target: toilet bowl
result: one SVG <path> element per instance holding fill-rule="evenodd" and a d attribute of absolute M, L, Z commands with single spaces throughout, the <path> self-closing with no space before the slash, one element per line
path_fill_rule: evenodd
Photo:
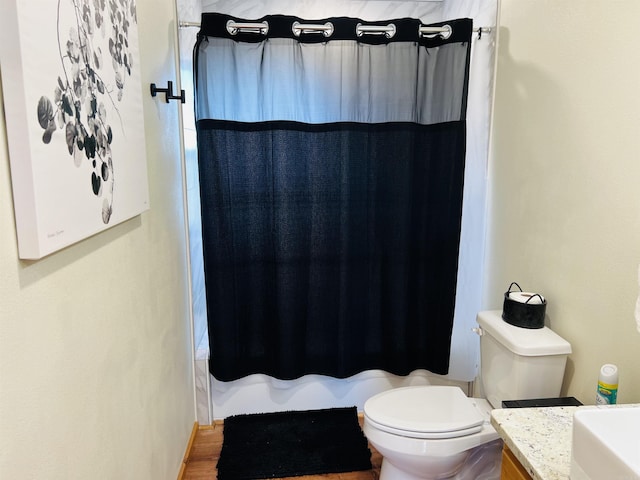
<path fill-rule="evenodd" d="M 399 388 L 387 391 L 370 398 L 365 404 L 363 430 L 372 446 L 383 456 L 380 480 L 449 479 L 500 479 L 500 459 L 502 443 L 496 431 L 490 424 L 491 406 L 485 399 L 467 398 L 459 387 L 447 386 L 423 386 Z M 477 460 L 477 450 L 482 450 L 482 461 Z M 457 475 L 464 471 L 464 476 Z"/>
<path fill-rule="evenodd" d="M 498 480 L 500 476 L 502 440 L 490 423 L 491 408 L 501 408 L 502 400 L 514 400 L 557 397 L 560 393 L 567 356 L 571 351 L 570 344 L 546 327 L 538 329 L 527 329 L 511 325 L 501 319 L 501 311 L 479 312 L 477 319 L 479 326 L 481 358 L 481 377 L 486 399 L 467 397 L 458 386 L 418 386 L 393 389 L 378 394 L 365 401 L 363 430 L 371 444 L 383 457 L 380 480 L 420 480 L 443 479 L 468 480 Z"/>

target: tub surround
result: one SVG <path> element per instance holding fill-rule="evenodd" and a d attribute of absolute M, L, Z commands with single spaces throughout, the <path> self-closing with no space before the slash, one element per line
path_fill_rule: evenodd
<path fill-rule="evenodd" d="M 570 472 L 573 416 L 577 409 L 611 408 L 616 406 L 585 406 L 579 407 L 572 406 L 568 407 L 540 407 L 528 408 L 496 409 L 491 412 L 491 422 L 504 441 L 506 446 L 534 480 L 568 480 Z"/>

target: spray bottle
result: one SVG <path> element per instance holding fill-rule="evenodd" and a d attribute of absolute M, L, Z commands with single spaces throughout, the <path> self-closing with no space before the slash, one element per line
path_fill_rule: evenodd
<path fill-rule="evenodd" d="M 596 398 L 596 404 L 601 405 L 616 404 L 617 400 L 618 382 L 618 369 L 616 365 L 610 364 L 606 364 L 601 367 L 598 382 Z"/>

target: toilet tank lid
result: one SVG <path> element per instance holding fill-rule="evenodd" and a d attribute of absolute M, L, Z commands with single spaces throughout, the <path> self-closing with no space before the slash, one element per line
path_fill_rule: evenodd
<path fill-rule="evenodd" d="M 526 356 L 562 355 L 571 353 L 571 344 L 547 327 L 536 329 L 529 329 L 515 326 L 505 322 L 502 318 L 502 310 L 480 312 L 477 316 L 477 322 L 484 331 L 489 334 L 511 351 L 516 354 Z"/>

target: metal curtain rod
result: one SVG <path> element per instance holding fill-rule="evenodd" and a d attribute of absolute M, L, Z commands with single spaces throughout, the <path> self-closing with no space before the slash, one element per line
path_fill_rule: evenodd
<path fill-rule="evenodd" d="M 293 32 L 297 37 L 301 33 L 306 33 L 317 32 L 322 33 L 326 36 L 330 36 L 333 31 L 333 25 L 328 22 L 324 24 L 301 24 L 295 21 L 292 27 Z M 228 31 L 233 35 L 242 29 L 248 32 L 265 34 L 268 30 L 268 26 L 267 22 L 257 23 L 240 23 L 229 21 L 227 24 Z M 395 27 L 392 23 L 386 26 L 364 25 L 358 24 L 357 31 L 358 36 L 366 33 L 381 34 L 391 37 L 395 34 Z M 452 29 L 448 24 L 440 27 L 421 26 L 419 29 L 421 34 L 425 35 L 434 34 L 442 34 L 443 38 L 448 38 L 452 34 Z M 180 21 L 178 26 L 182 28 L 193 27 L 199 28 L 202 25 L 198 22 L 184 21 Z M 476 27 L 472 30 L 480 36 L 483 34 L 488 34 L 492 32 L 492 27 Z"/>

